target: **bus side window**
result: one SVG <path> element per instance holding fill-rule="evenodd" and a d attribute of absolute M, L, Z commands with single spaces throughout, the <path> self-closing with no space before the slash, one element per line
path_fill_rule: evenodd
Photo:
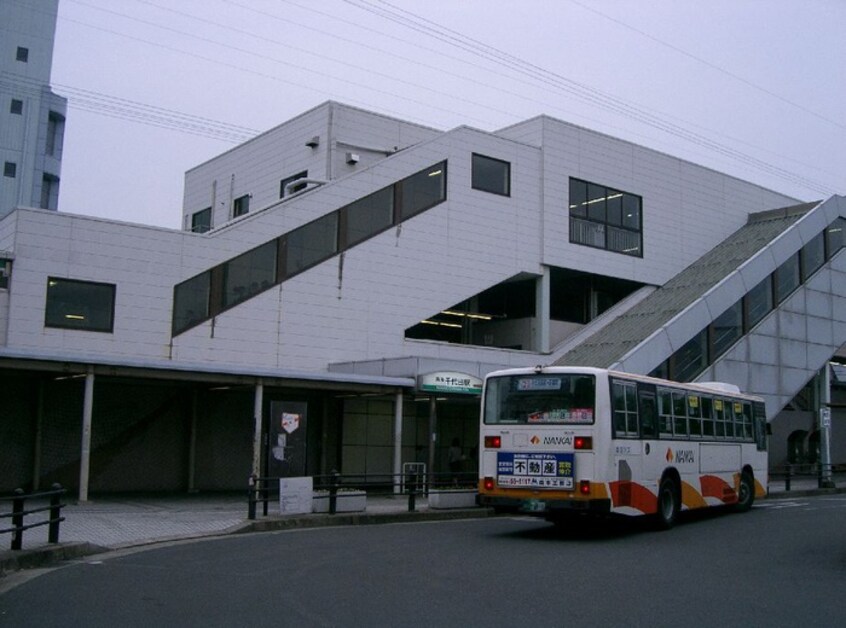
<path fill-rule="evenodd" d="M 613 416 L 615 437 L 624 436 L 626 429 L 626 412 L 625 387 L 617 382 L 612 383 L 613 403 Z"/>
<path fill-rule="evenodd" d="M 658 435 L 658 430 L 655 393 L 641 390 L 638 394 L 639 400 L 640 433 L 642 438 L 656 438 Z"/>
<path fill-rule="evenodd" d="M 688 420 L 689 432 L 691 436 L 701 436 L 702 434 L 700 397 L 697 395 L 688 395 Z"/>
<path fill-rule="evenodd" d="M 734 418 L 733 403 L 728 400 L 724 401 L 725 419 L 725 436 L 729 439 L 733 439 L 735 435 L 734 428 Z"/>
<path fill-rule="evenodd" d="M 701 397 L 702 411 L 702 418 L 703 436 L 712 437 L 715 435 L 713 413 L 713 405 L 711 397 Z"/>
<path fill-rule="evenodd" d="M 714 399 L 713 406 L 714 404 L 715 430 L 715 436 L 718 438 L 725 438 L 725 402 L 721 399 Z"/>
<path fill-rule="evenodd" d="M 677 436 L 685 436 L 688 434 L 687 423 L 687 408 L 686 397 L 683 393 L 673 392 L 673 406 L 674 428 L 674 434 Z"/>
<path fill-rule="evenodd" d="M 672 436 L 673 431 L 672 418 L 672 399 L 670 391 L 666 390 L 659 390 L 658 394 L 659 410 L 659 433 L 663 436 Z"/>

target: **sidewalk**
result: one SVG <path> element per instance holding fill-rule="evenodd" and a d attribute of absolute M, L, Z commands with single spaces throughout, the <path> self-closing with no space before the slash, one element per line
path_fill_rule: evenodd
<path fill-rule="evenodd" d="M 76 503 L 70 497 L 62 512 L 65 520 L 60 527 L 60 544 L 47 544 L 47 526 L 24 531 L 22 551 L 10 551 L 11 535 L 0 535 L 0 575 L 8 571 L 47 565 L 63 560 L 114 550 L 170 541 L 249 532 L 295 528 L 366 524 L 491 516 L 484 508 L 444 509 L 430 509 L 424 496 L 417 498 L 415 512 L 408 512 L 408 498 L 404 496 L 368 496 L 366 511 L 362 513 L 279 515 L 279 503 L 269 502 L 268 516 L 262 516 L 261 503 L 257 508 L 257 518 L 251 521 L 247 517 L 247 492 L 240 494 L 197 494 L 193 495 L 93 497 L 90 502 Z M 786 492 L 784 478 L 771 482 L 768 499 L 800 498 L 811 495 L 846 492 L 846 488 L 819 489 L 815 477 L 793 477 L 791 481 L 791 490 Z M 834 479 L 836 487 L 846 487 L 846 474 L 837 474 Z"/>

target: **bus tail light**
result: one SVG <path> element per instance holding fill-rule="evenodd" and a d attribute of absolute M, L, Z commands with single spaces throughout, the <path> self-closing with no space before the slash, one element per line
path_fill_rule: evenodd
<path fill-rule="evenodd" d="M 484 445 L 486 448 L 497 449 L 501 448 L 501 436 L 496 435 L 494 436 L 485 436 L 484 441 Z"/>
<path fill-rule="evenodd" d="M 578 436 L 574 438 L 574 449 L 579 450 L 592 450 L 592 437 L 588 436 Z"/>
<path fill-rule="evenodd" d="M 483 481 L 483 485 L 484 489 L 489 491 L 494 489 L 494 479 L 491 477 L 485 477 Z"/>
<path fill-rule="evenodd" d="M 591 484 L 589 480 L 581 480 L 579 483 L 579 491 L 581 495 L 590 495 L 591 491 Z"/>

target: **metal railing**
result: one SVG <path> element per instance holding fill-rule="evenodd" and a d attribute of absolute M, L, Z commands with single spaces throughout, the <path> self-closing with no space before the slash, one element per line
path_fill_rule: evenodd
<path fill-rule="evenodd" d="M 805 479 L 813 479 L 817 480 L 819 488 L 833 488 L 829 486 L 823 486 L 824 478 L 828 478 L 832 479 L 837 475 L 841 476 L 846 470 L 846 464 L 829 464 L 827 470 L 821 463 L 789 463 L 782 466 L 776 467 L 770 470 L 769 475 L 770 484 L 777 480 L 784 480 L 784 490 L 787 492 L 791 491 L 794 480 Z"/>
<path fill-rule="evenodd" d="M 0 529 L 0 533 L 11 533 L 12 537 L 11 544 L 11 550 L 21 550 L 23 542 L 23 531 L 42 526 L 48 526 L 48 543 L 59 543 L 59 524 L 66 519 L 61 514 L 61 510 L 66 504 L 62 503 L 61 499 L 67 491 L 58 484 L 53 484 L 50 491 L 26 494 L 21 488 L 16 489 L 12 496 L 0 498 L 0 502 L 11 502 L 12 506 L 11 512 L 0 512 L 0 519 L 11 518 L 12 526 L 7 528 Z M 25 516 L 49 511 L 48 519 L 31 523 L 25 524 Z M 49 498 L 49 506 L 37 506 L 26 510 L 26 500 L 37 500 Z"/>
<path fill-rule="evenodd" d="M 441 489 L 449 489 L 471 493 L 477 492 L 478 475 L 472 472 L 427 474 L 413 466 L 404 473 L 395 475 L 389 474 L 349 474 L 343 475 L 337 472 L 313 476 L 313 491 L 328 491 L 328 514 L 337 514 L 338 492 L 357 490 L 375 495 L 405 495 L 408 499 L 408 512 L 415 512 L 418 497 L 428 497 L 431 491 Z M 250 476 L 248 483 L 248 519 L 252 520 L 256 518 L 258 505 L 262 504 L 262 515 L 267 517 L 269 510 L 269 502 L 279 500 L 279 487 L 280 477 L 266 477 Z"/>

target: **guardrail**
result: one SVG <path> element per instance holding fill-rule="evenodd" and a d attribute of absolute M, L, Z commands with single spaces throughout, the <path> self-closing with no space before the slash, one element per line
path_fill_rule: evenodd
<path fill-rule="evenodd" d="M 784 483 L 784 491 L 789 492 L 792 488 L 792 482 L 797 479 L 810 478 L 817 479 L 819 488 L 825 488 L 823 485 L 824 477 L 833 478 L 835 474 L 841 475 L 846 472 L 846 464 L 829 464 L 828 474 L 823 472 L 826 471 L 823 465 L 815 463 L 790 463 L 785 465 L 771 469 L 769 473 L 770 484 L 777 479 L 783 479 Z"/>
<path fill-rule="evenodd" d="M 7 533 L 12 533 L 11 550 L 22 550 L 23 532 L 29 529 L 48 525 L 48 543 L 59 543 L 59 524 L 66 519 L 61 514 L 61 509 L 66 505 L 60 501 L 67 491 L 58 484 L 53 484 L 50 491 L 26 494 L 21 488 L 16 489 L 12 496 L 0 498 L 0 502 L 12 502 L 12 512 L 0 512 L 0 519 L 11 518 L 12 527 L 0 529 L 0 534 Z M 45 520 L 27 524 L 24 522 L 26 516 L 43 512 L 49 512 L 49 518 Z M 49 498 L 49 505 L 26 509 L 26 500 L 40 499 Z"/>
<path fill-rule="evenodd" d="M 408 512 L 416 511 L 418 497 L 427 497 L 435 490 L 446 489 L 476 494 L 478 478 L 475 473 L 443 473 L 428 475 L 416 468 L 411 468 L 408 472 L 396 475 L 386 474 L 350 474 L 342 475 L 336 472 L 325 475 L 313 476 L 313 491 L 328 491 L 328 514 L 337 514 L 338 492 L 355 490 L 378 495 L 405 495 L 408 499 Z M 279 499 L 279 485 L 280 477 L 266 477 L 250 476 L 248 483 L 248 519 L 254 520 L 257 515 L 257 507 L 261 503 L 263 516 L 268 516 L 269 502 Z"/>

